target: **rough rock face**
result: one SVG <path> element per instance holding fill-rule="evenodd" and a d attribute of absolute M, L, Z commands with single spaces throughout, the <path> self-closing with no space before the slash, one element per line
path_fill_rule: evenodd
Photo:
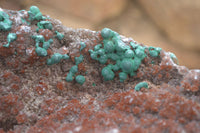
<path fill-rule="evenodd" d="M 18 11 L 0 10 L 0 116 L 0 132 L 77 132 L 173 132 L 200 132 L 200 70 L 188 70 L 186 67 L 177 65 L 178 62 L 175 55 L 155 47 L 148 47 L 142 44 L 137 43 L 133 39 L 124 37 L 113 31 L 106 28 L 98 32 L 82 29 L 76 30 L 62 26 L 60 22 L 43 15 L 38 8 L 33 6 L 29 11 Z M 137 87 L 140 82 L 147 83 L 143 86 Z"/>

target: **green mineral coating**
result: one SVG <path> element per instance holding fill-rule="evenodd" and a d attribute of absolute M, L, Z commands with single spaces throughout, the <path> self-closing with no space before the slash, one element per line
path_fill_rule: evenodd
<path fill-rule="evenodd" d="M 7 47 L 8 48 L 11 42 L 15 41 L 17 39 L 17 35 L 14 33 L 9 33 L 7 37 L 7 42 L 9 42 L 5 45 L 3 45 L 3 47 Z"/>
<path fill-rule="evenodd" d="M 127 78 L 127 74 L 124 72 L 120 72 L 119 74 L 120 82 L 124 82 Z"/>
<path fill-rule="evenodd" d="M 83 55 L 78 56 L 80 57 L 75 57 L 75 64 L 77 65 L 81 63 L 84 59 Z"/>
<path fill-rule="evenodd" d="M 179 64 L 178 60 L 175 54 L 170 52 L 170 56 L 174 63 Z"/>
<path fill-rule="evenodd" d="M 50 21 L 41 21 L 37 23 L 38 28 L 37 31 L 40 29 L 47 29 L 52 30 L 53 27 Z"/>
<path fill-rule="evenodd" d="M 56 35 L 56 37 L 60 40 L 62 40 L 64 38 L 64 34 L 61 33 L 57 31 L 55 31 Z"/>
<path fill-rule="evenodd" d="M 50 44 L 53 40 L 48 40 L 46 43 L 44 37 L 41 35 L 36 35 L 31 37 L 35 40 L 36 44 L 36 49 L 35 50 L 38 56 L 47 56 L 47 50 Z M 41 43 L 43 43 L 43 48 L 38 45 Z"/>
<path fill-rule="evenodd" d="M 98 44 L 94 47 L 94 51 L 98 51 L 101 47 L 102 49 L 102 44 Z"/>
<path fill-rule="evenodd" d="M 97 55 L 97 53 L 92 50 L 89 50 L 91 58 L 95 60 L 98 60 Z"/>
<path fill-rule="evenodd" d="M 104 67 L 101 72 L 102 76 L 103 76 L 105 81 L 113 80 L 115 76 L 115 73 L 108 67 Z"/>
<path fill-rule="evenodd" d="M 111 38 L 113 34 L 113 31 L 108 28 L 104 28 L 103 30 L 102 28 L 101 35 L 104 39 L 106 39 Z"/>
<path fill-rule="evenodd" d="M 48 41 L 44 42 L 42 47 L 47 50 L 49 48 L 51 43 L 53 43 L 53 39 L 49 39 Z"/>
<path fill-rule="evenodd" d="M 31 37 L 35 40 L 36 43 L 44 42 L 45 40 L 43 36 L 44 35 L 36 35 Z"/>
<path fill-rule="evenodd" d="M 37 6 L 31 6 L 29 11 L 28 12 L 29 16 L 29 20 L 33 21 L 34 20 L 42 20 L 43 18 L 42 14 Z"/>
<path fill-rule="evenodd" d="M 0 11 L 0 30 L 4 31 L 8 31 L 11 30 L 12 24 L 12 22 L 9 18 L 9 16 L 6 12 Z"/>
<path fill-rule="evenodd" d="M 85 81 L 85 77 L 81 75 L 77 75 L 79 76 L 76 76 L 75 80 L 77 80 L 75 81 L 81 85 L 83 85 Z"/>
<path fill-rule="evenodd" d="M 133 58 L 135 54 L 134 54 L 133 50 L 128 49 L 128 51 L 127 49 L 124 55 L 126 58 Z"/>
<path fill-rule="evenodd" d="M 69 59 L 69 55 L 65 54 L 63 56 L 62 54 L 62 59 L 66 59 L 64 60 Z"/>
<path fill-rule="evenodd" d="M 64 79 L 68 82 L 74 81 L 73 80 L 74 78 L 73 73 L 70 72 L 66 75 L 68 76 Z"/>
<path fill-rule="evenodd" d="M 151 46 L 147 49 L 149 50 L 149 54 L 153 57 L 158 57 L 160 53 L 160 52 L 162 49 L 158 47 L 153 47 Z"/>
<path fill-rule="evenodd" d="M 136 71 L 139 67 L 141 63 L 141 59 L 137 57 L 135 57 L 134 60 L 134 70 Z"/>
<path fill-rule="evenodd" d="M 117 71 L 121 71 L 119 75 L 120 82 L 124 82 L 128 76 L 128 74 L 131 76 L 135 76 L 138 69 L 141 64 L 142 60 L 147 56 L 146 51 L 145 51 L 147 48 L 138 44 L 134 42 L 130 42 L 130 45 L 127 45 L 121 38 L 119 34 L 115 32 L 108 28 L 104 28 L 101 32 L 101 36 L 103 37 L 103 43 L 101 44 L 97 44 L 94 48 L 94 50 L 90 49 L 89 51 L 90 55 L 91 58 L 98 61 L 98 62 L 102 64 L 106 64 L 109 61 L 114 61 L 115 64 L 109 64 L 105 67 L 102 69 L 101 74 L 103 77 L 105 81 L 112 80 L 114 79 L 116 70 Z M 162 49 L 156 48 L 155 49 L 155 50 L 159 51 Z"/>
<path fill-rule="evenodd" d="M 136 56 L 140 59 L 143 60 L 147 55 L 145 53 L 145 47 L 139 46 L 138 46 L 135 51 Z"/>
<path fill-rule="evenodd" d="M 116 47 L 117 52 L 123 52 L 128 49 L 130 49 L 130 47 L 123 42 L 123 41 L 119 39 L 120 40 L 117 40 L 115 41 Z"/>
<path fill-rule="evenodd" d="M 78 67 L 79 66 L 75 65 L 71 67 L 70 71 L 73 75 L 74 74 L 78 72 Z"/>
<path fill-rule="evenodd" d="M 80 51 L 82 51 L 85 47 L 86 49 L 86 44 L 83 42 L 80 43 L 81 46 Z"/>
<path fill-rule="evenodd" d="M 97 51 L 96 51 L 98 55 L 105 55 L 105 50 L 101 48 L 102 49 L 100 49 Z"/>
<path fill-rule="evenodd" d="M 131 47 L 134 49 L 137 49 L 135 48 L 139 47 L 139 45 L 133 42 L 130 42 Z"/>
<path fill-rule="evenodd" d="M 136 70 L 134 69 L 138 70 L 135 68 L 135 63 L 133 59 L 129 59 L 125 58 L 126 59 L 123 59 L 120 66 L 123 72 L 130 73 L 134 71 Z"/>
<path fill-rule="evenodd" d="M 114 66 L 113 64 L 112 70 L 116 71 L 120 70 L 120 66 L 116 64 Z"/>
<path fill-rule="evenodd" d="M 89 51 L 92 59 L 99 61 L 101 64 L 105 64 L 107 62 L 108 58 L 109 57 L 105 54 L 105 50 L 101 48 L 100 49 L 96 51 L 90 50 Z"/>
<path fill-rule="evenodd" d="M 98 60 L 101 64 L 105 64 L 107 61 L 108 60 L 107 55 L 101 55 L 99 59 Z"/>
<path fill-rule="evenodd" d="M 94 83 L 92 83 L 92 86 L 96 86 L 96 84 Z"/>
<path fill-rule="evenodd" d="M 148 83 L 146 82 L 141 82 L 137 84 L 134 89 L 137 91 L 140 91 L 141 88 L 148 88 Z"/>
<path fill-rule="evenodd" d="M 38 56 L 43 56 L 41 57 L 47 56 L 47 52 L 46 49 L 40 47 L 36 47 L 35 52 L 36 52 Z"/>
<path fill-rule="evenodd" d="M 110 53 L 106 55 L 108 56 L 107 57 L 112 60 L 116 61 L 122 58 L 117 54 L 115 53 Z"/>
<path fill-rule="evenodd" d="M 110 53 L 114 52 L 115 48 L 115 46 L 113 42 L 108 40 L 109 41 L 105 41 L 104 44 L 104 46 L 105 52 Z"/>
<path fill-rule="evenodd" d="M 47 60 L 47 65 L 51 65 L 59 63 L 61 60 L 62 58 L 63 60 L 63 55 L 59 53 L 54 53 L 54 54 L 51 58 Z"/>

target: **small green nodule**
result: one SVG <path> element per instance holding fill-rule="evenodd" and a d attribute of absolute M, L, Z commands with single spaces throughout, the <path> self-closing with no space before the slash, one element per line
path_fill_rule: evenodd
<path fill-rule="evenodd" d="M 123 72 L 130 73 L 134 71 L 135 71 L 135 64 L 133 59 L 128 59 L 126 58 L 122 60 L 121 65 L 122 66 L 120 66 Z"/>
<path fill-rule="evenodd" d="M 65 59 L 63 58 L 68 59 L 68 58 L 64 57 L 69 55 L 62 55 L 59 53 L 55 53 L 51 58 L 47 60 L 47 65 L 51 65 L 59 63 L 61 60 L 61 59 Z"/>
<path fill-rule="evenodd" d="M 68 76 L 64 79 L 68 82 L 74 81 L 73 80 L 74 78 L 72 73 L 70 72 L 66 75 Z"/>
<path fill-rule="evenodd" d="M 115 48 L 115 46 L 113 42 L 111 41 L 104 41 L 104 46 L 105 52 L 109 53 L 114 52 Z"/>
<path fill-rule="evenodd" d="M 53 27 L 50 21 L 41 21 L 37 23 L 38 29 L 47 29 L 52 30 Z"/>
<path fill-rule="evenodd" d="M 98 51 L 102 46 L 102 44 L 96 44 L 98 45 L 94 46 L 94 51 Z"/>
<path fill-rule="evenodd" d="M 12 22 L 9 18 L 9 16 L 6 12 L 0 11 L 0 30 L 4 31 L 8 31 L 11 30 L 12 24 Z"/>
<path fill-rule="evenodd" d="M 81 85 L 83 85 L 83 84 L 85 81 L 85 77 L 81 75 L 77 75 L 79 76 L 76 76 L 75 80 L 77 80 L 75 81 Z"/>
<path fill-rule="evenodd" d="M 17 39 L 17 35 L 14 33 L 9 33 L 7 37 L 7 39 L 8 43 L 5 45 L 2 46 L 4 47 L 9 47 L 10 43 L 16 40 Z"/>
<path fill-rule="evenodd" d="M 61 33 L 57 31 L 55 31 L 56 35 L 56 37 L 60 40 L 62 40 L 64 38 L 64 34 Z"/>
<path fill-rule="evenodd" d="M 160 53 L 160 52 L 162 49 L 158 47 L 154 47 L 150 46 L 149 49 L 149 54 L 153 57 L 158 57 Z"/>
<path fill-rule="evenodd" d="M 112 30 L 108 28 L 104 28 L 103 30 L 102 28 L 101 35 L 104 39 L 108 39 L 108 38 L 112 37 Z"/>
<path fill-rule="evenodd" d="M 41 57 L 47 56 L 47 52 L 46 49 L 40 47 L 36 47 L 35 52 L 36 52 L 38 56 L 43 56 Z"/>
<path fill-rule="evenodd" d="M 75 65 L 71 67 L 70 71 L 73 75 L 74 74 L 78 72 L 78 67 L 79 66 Z"/>
<path fill-rule="evenodd" d="M 146 82 L 141 82 L 137 84 L 134 89 L 137 91 L 140 91 L 141 88 L 148 88 L 148 83 Z"/>
<path fill-rule="evenodd" d="M 80 51 L 82 51 L 85 47 L 86 49 L 86 44 L 83 42 L 80 43 L 81 46 Z"/>
<path fill-rule="evenodd" d="M 36 43 L 44 42 L 45 40 L 43 35 L 36 35 L 34 36 L 31 37 L 35 40 Z M 37 47 L 37 46 L 36 45 L 36 47 Z"/>
<path fill-rule="evenodd" d="M 115 76 L 114 72 L 112 71 L 110 67 L 104 67 L 101 72 L 102 76 L 103 76 L 105 81 L 113 80 Z"/>
<path fill-rule="evenodd" d="M 28 12 L 29 16 L 29 20 L 33 21 L 34 20 L 39 20 L 43 19 L 43 18 L 42 14 L 37 6 L 31 6 L 29 11 Z"/>
<path fill-rule="evenodd" d="M 44 42 L 42 47 L 47 50 L 49 48 L 51 43 L 53 43 L 53 39 L 49 39 L 48 41 Z"/>
<path fill-rule="evenodd" d="M 123 72 L 120 72 L 119 74 L 120 82 L 124 82 L 127 78 L 127 74 Z"/>
<path fill-rule="evenodd" d="M 83 60 L 84 59 L 83 55 L 78 56 L 80 57 L 75 57 L 75 63 L 76 65 L 80 64 Z"/>

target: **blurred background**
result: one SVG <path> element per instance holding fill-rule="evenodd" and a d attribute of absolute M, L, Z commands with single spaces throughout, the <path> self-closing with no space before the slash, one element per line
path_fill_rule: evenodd
<path fill-rule="evenodd" d="M 75 28 L 85 28 L 93 30 L 100 30 L 105 27 L 111 28 L 112 29 L 127 37 L 132 37 L 136 41 L 142 43 L 146 45 L 157 46 L 162 48 L 166 51 L 171 51 L 178 57 L 180 65 L 184 65 L 190 68 L 200 69 L 200 0 L 181 0 L 177 1 L 173 0 L 108 0 L 0 0 L 0 7 L 6 9 L 19 10 L 24 9 L 29 10 L 30 5 L 35 5 L 39 7 L 42 13 L 45 14 L 50 15 L 51 18 L 55 18 L 60 20 L 65 26 Z"/>

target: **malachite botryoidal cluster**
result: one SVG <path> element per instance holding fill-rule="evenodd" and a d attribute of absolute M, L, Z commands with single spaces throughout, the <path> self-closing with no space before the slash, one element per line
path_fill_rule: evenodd
<path fill-rule="evenodd" d="M 32 21 L 37 20 L 41 20 L 46 19 L 42 14 L 37 6 L 31 6 L 29 11 L 28 12 L 29 16 L 29 20 Z"/>
<path fill-rule="evenodd" d="M 74 80 L 74 76 L 75 78 L 75 81 L 81 85 L 83 85 L 85 81 L 85 77 L 81 75 L 77 75 L 76 78 L 75 76 L 78 71 L 78 67 L 79 66 L 76 65 L 72 66 L 68 74 L 67 73 L 66 81 L 69 82 L 70 82 Z"/>
<path fill-rule="evenodd" d="M 77 65 L 81 63 L 84 59 L 83 55 L 78 56 L 80 57 L 75 57 L 75 64 Z"/>
<path fill-rule="evenodd" d="M 38 33 L 39 29 L 47 29 L 52 30 L 53 27 L 50 21 L 41 21 L 37 23 L 38 29 L 37 27 L 37 31 Z"/>
<path fill-rule="evenodd" d="M 8 14 L 2 11 L 0 11 L 0 32 L 2 30 L 3 31 L 7 31 L 11 30 L 12 25 L 12 21 L 8 18 L 10 18 Z"/>
<path fill-rule="evenodd" d="M 80 83 L 78 84 L 83 85 L 85 81 L 85 77 L 81 75 L 77 75 L 75 79 L 77 83 Z"/>
<path fill-rule="evenodd" d="M 79 66 L 76 65 L 72 66 L 68 74 L 67 75 L 66 79 L 64 79 L 68 82 L 70 82 L 74 80 L 74 77 L 75 75 L 78 71 L 78 67 Z"/>
<path fill-rule="evenodd" d="M 101 73 L 105 81 L 113 80 L 115 76 L 115 72 L 119 70 L 119 76 L 120 82 L 124 82 L 127 79 L 128 75 L 132 76 L 136 75 L 136 71 L 137 71 L 143 59 L 147 56 L 146 51 L 147 48 L 151 57 L 159 57 L 160 53 L 162 49 L 158 47 L 145 47 L 137 44 L 133 42 L 130 42 L 130 45 L 126 45 L 121 39 L 120 35 L 116 32 L 108 28 L 104 28 L 101 32 L 101 36 L 103 37 L 103 44 L 97 44 L 94 48 L 94 50 L 90 49 L 89 51 L 91 58 L 98 61 L 102 64 L 106 64 L 108 60 L 113 61 L 113 64 L 109 64 L 102 69 Z M 50 21 L 46 21 L 47 18 L 43 16 L 38 7 L 34 6 L 31 6 L 28 12 L 30 22 L 35 20 L 40 22 L 37 23 L 38 28 L 36 30 L 38 33 L 39 29 L 47 29 L 52 30 L 53 26 Z M 47 56 L 47 49 L 49 48 L 51 43 L 53 43 L 53 38 L 46 41 L 42 35 L 36 35 L 31 37 L 36 41 L 36 47 L 35 51 L 37 55 L 42 57 Z M 85 81 L 85 77 L 81 75 L 75 76 L 78 71 L 78 66 L 84 59 L 83 55 L 78 56 L 80 57 L 75 57 L 75 64 L 70 70 L 65 80 L 69 82 L 74 80 L 74 76 L 76 82 L 82 85 Z M 0 30 L 7 31 L 11 30 L 12 22 L 9 18 L 8 14 L 0 10 Z M 62 55 L 59 53 L 54 53 L 51 58 L 47 60 L 47 65 L 52 65 L 58 63 L 63 59 L 69 59 L 69 56 L 66 54 Z M 16 40 L 17 37 L 15 33 L 9 33 L 7 37 L 8 44 L 2 46 L 9 47 L 10 43 Z M 56 36 L 55 37 L 60 40 L 64 39 L 64 34 L 57 31 L 55 31 Z M 140 86 L 144 86 L 148 89 L 148 85 L 145 81 L 140 83 L 134 89 L 139 90 Z M 79 48 L 81 52 L 86 46 L 85 42 L 80 42 L 81 47 Z M 170 55 L 173 61 L 179 62 L 178 61 L 175 55 L 172 52 Z"/>
<path fill-rule="evenodd" d="M 75 80 L 78 84 L 83 85 L 85 81 L 85 77 L 82 75 L 77 75 L 76 77 L 76 75 L 78 71 L 78 66 L 82 61 L 83 63 L 84 58 L 83 55 L 78 56 L 80 57 L 75 57 L 75 65 L 71 67 L 71 68 L 68 74 L 67 75 L 66 79 L 64 79 L 68 82 L 70 82 L 74 80 L 74 76 L 75 78 Z M 86 46 L 87 45 L 83 42 L 81 42 L 80 45 L 81 45 L 80 50 L 81 52 Z"/>
<path fill-rule="evenodd" d="M 37 23 L 38 28 L 36 30 L 38 33 L 39 29 L 47 29 L 52 30 L 53 28 L 53 27 L 50 21 L 44 21 L 45 18 L 40 11 L 38 7 L 34 6 L 31 6 L 29 11 L 28 12 L 29 16 L 29 20 L 32 21 L 36 20 L 40 22 Z M 36 35 L 31 37 L 36 41 L 36 47 L 35 51 L 37 55 L 42 57 L 47 56 L 47 49 L 49 48 L 51 43 L 53 43 L 53 39 L 49 39 L 48 41 L 45 41 L 44 37 L 41 35 Z M 66 81 L 70 82 L 74 80 L 75 75 L 78 71 L 78 64 L 80 64 L 83 60 L 84 59 L 83 55 L 78 56 L 80 57 L 75 57 L 75 65 L 70 70 L 66 78 Z M 69 56 L 66 54 L 63 55 L 59 53 L 54 53 L 49 60 L 48 58 L 47 61 L 47 65 L 51 65 L 59 63 L 62 59 L 69 59 Z M 82 85 L 85 81 L 85 77 L 81 75 L 77 75 L 75 79 L 77 83 L 81 84 Z M 57 31 L 55 31 L 57 40 L 58 39 L 61 40 L 64 38 L 64 34 L 61 33 Z M 82 51 L 86 46 L 87 45 L 83 42 L 80 43 L 81 46 L 80 51 Z M 40 46 L 41 45 L 43 46 Z"/>
<path fill-rule="evenodd" d="M 103 68 L 101 73 L 105 81 L 113 80 L 115 76 L 115 71 L 119 71 L 120 70 L 119 76 L 120 82 L 124 82 L 127 78 L 129 73 L 130 76 L 134 76 L 141 63 L 142 60 L 147 56 L 145 52 L 146 47 L 141 46 L 132 42 L 131 41 L 130 46 L 125 44 L 121 39 L 120 35 L 110 29 L 106 28 L 105 28 L 101 31 L 101 35 L 103 38 L 103 44 L 97 44 L 94 48 L 94 50 L 91 49 L 89 50 L 91 58 L 98 61 L 102 64 L 103 64 L 107 63 L 108 59 L 109 59 L 115 62 L 115 64 L 110 64 Z"/>
<path fill-rule="evenodd" d="M 80 51 L 82 51 L 85 47 L 86 49 L 86 45 L 85 42 L 80 42 L 81 48 L 80 46 Z"/>
<path fill-rule="evenodd" d="M 158 57 L 160 53 L 160 52 L 162 49 L 158 47 L 153 47 L 151 46 L 147 49 L 149 50 L 149 54 L 153 57 Z"/>
<path fill-rule="evenodd" d="M 142 87 L 143 88 L 147 88 L 148 90 L 148 83 L 146 82 L 141 82 L 137 84 L 136 85 L 134 89 L 137 91 L 140 91 Z"/>
<path fill-rule="evenodd" d="M 63 55 L 59 53 L 54 53 L 51 58 L 47 60 L 47 65 L 51 65 L 59 63 L 62 59 L 69 59 L 69 56 L 66 54 Z"/>
<path fill-rule="evenodd" d="M 8 43 L 4 45 L 3 46 L 3 47 L 7 47 L 8 48 L 11 42 L 15 41 L 17 38 L 17 37 L 16 33 L 9 33 L 7 37 L 7 41 Z"/>
<path fill-rule="evenodd" d="M 53 39 L 49 39 L 48 41 L 45 41 L 44 37 L 41 35 L 36 35 L 31 37 L 35 40 L 36 44 L 35 46 L 36 46 L 35 52 L 36 52 L 38 56 L 43 56 L 41 57 L 47 56 L 47 50 L 50 46 L 51 43 L 53 43 Z M 41 48 L 40 46 L 40 42 L 41 43 L 43 44 Z"/>
<path fill-rule="evenodd" d="M 57 37 L 60 41 L 61 40 L 64 38 L 64 34 L 61 33 L 57 31 L 55 31 L 56 35 L 56 39 Z"/>

